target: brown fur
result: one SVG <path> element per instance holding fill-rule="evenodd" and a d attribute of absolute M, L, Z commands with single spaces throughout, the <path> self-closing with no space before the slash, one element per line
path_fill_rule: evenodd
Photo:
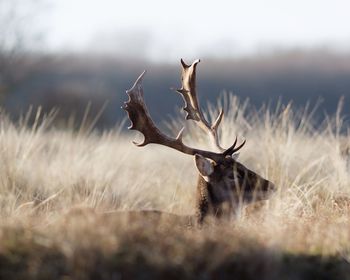
<path fill-rule="evenodd" d="M 236 215 L 240 207 L 245 204 L 267 199 L 275 190 L 274 185 L 240 163 L 228 156 L 225 160 L 219 163 L 213 163 L 214 167 L 214 171 L 212 175 L 205 179 L 200 175 L 197 183 L 196 212 L 197 220 L 199 224 L 203 223 L 204 219 L 209 215 L 219 218 L 229 218 Z"/>

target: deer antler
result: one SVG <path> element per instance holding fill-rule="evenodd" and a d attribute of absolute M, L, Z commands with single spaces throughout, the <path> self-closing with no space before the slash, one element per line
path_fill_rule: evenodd
<path fill-rule="evenodd" d="M 143 93 L 142 81 L 146 71 L 144 71 L 135 82 L 132 88 L 126 91 L 129 97 L 129 99 L 122 108 L 126 111 L 131 122 L 129 129 L 141 132 L 144 136 L 144 141 L 141 143 L 132 142 L 137 146 L 141 147 L 151 143 L 163 145 L 184 153 L 191 155 L 199 154 L 216 162 L 223 160 L 226 156 L 231 155 L 241 149 L 245 143 L 245 140 L 239 147 L 235 148 L 237 143 L 237 136 L 232 146 L 225 150 L 223 149 L 222 153 L 218 153 L 214 152 L 197 149 L 186 146 L 182 141 L 182 137 L 184 128 L 181 129 L 176 138 L 172 138 L 162 133 L 155 125 L 148 111 L 144 100 Z M 217 119 L 221 119 L 222 112 Z M 213 123 L 215 124 L 220 122 L 220 120 Z"/>
<path fill-rule="evenodd" d="M 152 120 L 145 104 L 143 95 L 142 80 L 145 74 L 145 70 L 138 78 L 132 88 L 126 91 L 129 97 L 128 101 L 124 103 L 123 109 L 127 111 L 129 119 L 131 120 L 131 125 L 128 129 L 136 130 L 140 132 L 144 135 L 144 141 L 141 143 L 132 142 L 137 146 L 141 147 L 151 143 L 163 145 L 174 149 L 184 153 L 192 155 L 199 154 L 207 158 L 209 158 L 215 161 L 219 161 L 223 158 L 223 154 L 207 151 L 191 148 L 182 143 L 182 137 L 183 129 L 181 129 L 176 138 L 172 138 L 162 133 L 156 126 Z"/>
<path fill-rule="evenodd" d="M 183 98 L 186 106 L 182 109 L 187 113 L 186 120 L 191 119 L 195 121 L 199 124 L 200 128 L 210 135 L 211 139 L 215 146 L 218 150 L 222 152 L 225 150 L 219 145 L 218 128 L 223 117 L 223 110 L 221 110 L 217 118 L 213 124 L 210 124 L 205 118 L 200 108 L 199 103 L 197 96 L 196 89 L 196 69 L 197 65 L 200 61 L 199 59 L 195 60 L 191 65 L 187 65 L 181 58 L 182 71 L 181 75 L 182 85 L 181 89 L 176 90 Z"/>

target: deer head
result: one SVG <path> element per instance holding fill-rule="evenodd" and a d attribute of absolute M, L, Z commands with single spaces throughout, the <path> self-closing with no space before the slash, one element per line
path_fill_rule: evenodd
<path fill-rule="evenodd" d="M 151 118 L 144 101 L 142 83 L 145 71 L 138 78 L 131 89 L 127 90 L 129 100 L 124 104 L 123 108 L 127 113 L 131 123 L 130 129 L 139 131 L 144 135 L 144 139 L 142 143 L 133 143 L 140 147 L 153 143 L 169 147 L 186 154 L 193 155 L 195 159 L 196 166 L 199 172 L 199 176 L 197 190 L 197 200 L 198 220 L 200 224 L 209 213 L 216 217 L 225 216 L 233 214 L 239 205 L 243 203 L 248 203 L 257 200 L 267 199 L 275 189 L 273 184 L 247 168 L 237 161 L 238 151 L 244 146 L 245 141 L 237 146 L 237 137 L 229 148 L 225 149 L 219 144 L 218 128 L 223 117 L 222 109 L 213 124 L 209 123 L 205 118 L 200 108 L 196 91 L 196 68 L 200 60 L 196 60 L 189 66 L 181 59 L 182 71 L 181 77 L 182 81 L 182 87 L 176 90 L 182 97 L 185 103 L 184 110 L 186 113 L 186 120 L 192 120 L 209 135 L 216 151 L 203 150 L 190 147 L 183 143 L 182 138 L 184 128 L 181 129 L 175 138 L 170 137 L 161 132 L 155 125 Z"/>

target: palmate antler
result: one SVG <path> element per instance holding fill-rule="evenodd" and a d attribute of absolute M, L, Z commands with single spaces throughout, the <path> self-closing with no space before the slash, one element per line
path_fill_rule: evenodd
<path fill-rule="evenodd" d="M 186 120 L 191 119 L 197 122 L 200 128 L 210 135 L 212 141 L 215 146 L 219 151 L 223 152 L 225 150 L 219 145 L 218 128 L 223 117 L 223 110 L 221 110 L 217 118 L 213 124 L 210 124 L 205 118 L 200 108 L 196 90 L 196 69 L 197 65 L 200 61 L 199 59 L 195 60 L 191 65 L 187 65 L 181 58 L 182 71 L 181 75 L 182 85 L 181 89 L 177 89 L 176 91 L 181 94 L 183 98 L 186 106 L 182 109 L 187 113 Z"/>
<path fill-rule="evenodd" d="M 231 155 L 241 149 L 245 143 L 245 141 L 236 148 L 237 141 L 237 137 L 231 147 L 219 153 L 192 148 L 185 145 L 182 141 L 182 137 L 183 129 L 181 129 L 176 138 L 172 138 L 162 133 L 156 126 L 152 120 L 145 104 L 143 94 L 142 81 L 146 72 L 144 71 L 137 79 L 132 88 L 126 91 L 129 97 L 128 101 L 124 103 L 123 109 L 127 111 L 128 116 L 131 122 L 129 129 L 140 131 L 144 136 L 144 141 L 141 143 L 132 142 L 140 147 L 153 143 L 163 145 L 187 154 L 192 155 L 198 154 L 218 162 L 224 159 L 227 155 Z M 197 121 L 202 123 L 205 119 L 200 117 L 201 115 L 198 104 L 198 100 L 195 98 L 195 90 L 192 90 L 192 95 L 190 94 L 186 95 L 187 100 L 183 98 L 192 105 L 186 111 L 191 113 L 191 118 L 196 116 L 199 117 Z M 192 79 L 192 83 L 183 82 L 183 88 L 179 90 L 189 92 L 187 86 L 193 87 L 195 79 L 189 75 L 187 76 Z M 220 113 L 218 120 L 214 124 L 219 123 L 223 113 Z M 206 121 L 207 127 L 212 127 Z M 195 71 L 191 73 L 195 75 Z"/>

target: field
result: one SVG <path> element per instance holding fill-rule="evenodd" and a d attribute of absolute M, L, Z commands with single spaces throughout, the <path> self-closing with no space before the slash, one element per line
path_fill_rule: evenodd
<path fill-rule="evenodd" d="M 243 209 L 239 218 L 230 222 L 209 224 L 201 228 L 183 226 L 176 218 L 145 217 L 136 211 L 154 209 L 181 215 L 192 215 L 194 211 L 194 199 L 197 174 L 192 158 L 167 148 L 150 145 L 139 149 L 130 143 L 136 133 L 122 131 L 123 123 L 108 131 L 96 132 L 85 122 L 79 130 L 56 128 L 53 115 L 44 116 L 32 114 L 33 122 L 29 125 L 29 115 L 15 124 L 3 113 L 0 120 L 0 216 L 0 279 L 262 279 L 350 279 L 350 190 L 349 143 L 340 110 L 336 115 L 328 117 L 322 125 L 315 126 L 312 109 L 307 107 L 300 110 L 287 106 L 252 110 L 247 102 L 240 102 L 236 97 L 226 97 L 223 103 L 226 113 L 221 130 L 223 146 L 228 146 L 237 135 L 248 140 L 241 152 L 239 161 L 274 183 L 279 189 L 269 201 L 253 204 Z M 186 131 L 184 141 L 194 146 L 206 147 L 206 138 L 191 125 Z M 176 134 L 182 121 L 180 117 L 178 122 L 163 124 L 169 133 Z M 216 115 L 216 106 L 210 106 L 210 115 Z"/>

